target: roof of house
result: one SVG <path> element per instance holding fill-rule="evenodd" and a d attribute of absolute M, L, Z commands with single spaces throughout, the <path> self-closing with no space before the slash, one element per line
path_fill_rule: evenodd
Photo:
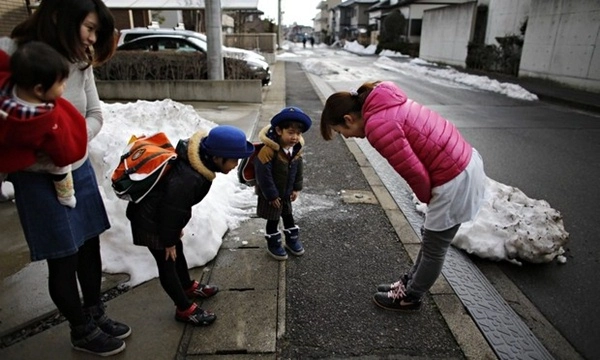
<path fill-rule="evenodd" d="M 104 0 L 105 4 L 112 9 L 151 9 L 174 10 L 197 9 L 205 9 L 205 0 Z M 257 9 L 258 4 L 258 0 L 221 0 L 221 9 L 228 10 Z"/>
<path fill-rule="evenodd" d="M 356 4 L 374 4 L 380 1 L 378 0 L 348 0 L 346 1 L 345 1 L 336 6 L 337 7 L 345 7 L 350 6 Z"/>

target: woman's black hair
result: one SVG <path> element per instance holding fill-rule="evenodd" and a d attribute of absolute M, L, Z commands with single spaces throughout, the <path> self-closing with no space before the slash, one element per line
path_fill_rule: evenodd
<path fill-rule="evenodd" d="M 34 41 L 23 44 L 19 47 L 11 57 L 10 61 L 11 79 L 11 83 L 20 88 L 29 90 L 40 84 L 43 90 L 47 91 L 57 82 L 67 78 L 69 74 L 69 65 L 64 57 L 49 45 L 39 41 Z"/>
<path fill-rule="evenodd" d="M 50 45 L 72 63 L 82 62 L 92 65 L 101 64 L 111 58 L 115 50 L 115 34 L 114 17 L 102 0 L 42 0 L 36 11 L 26 20 L 15 27 L 10 36 L 15 39 L 19 45 L 35 40 L 44 42 Z M 83 22 L 90 13 L 96 13 L 98 17 L 97 39 L 92 52 L 82 47 L 80 33 Z"/>

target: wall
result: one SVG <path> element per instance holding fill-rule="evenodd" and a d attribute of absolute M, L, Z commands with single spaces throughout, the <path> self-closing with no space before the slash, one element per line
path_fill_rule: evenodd
<path fill-rule="evenodd" d="M 251 50 L 256 50 L 262 53 L 274 53 L 276 48 L 276 33 L 239 33 L 237 34 L 224 34 L 223 45 L 231 47 L 236 47 Z"/>
<path fill-rule="evenodd" d="M 160 100 L 169 98 L 175 101 L 218 101 L 229 102 L 262 103 L 262 86 L 260 80 L 200 80 L 178 81 L 102 81 L 96 80 L 97 87 L 100 99 L 105 100 Z"/>
<path fill-rule="evenodd" d="M 428 61 L 437 62 L 464 67 L 466 66 L 467 47 L 472 35 L 475 21 L 476 9 L 477 4 L 473 2 L 424 11 L 419 57 Z"/>
<path fill-rule="evenodd" d="M 488 17 L 485 40 L 486 44 L 499 45 L 495 38 L 498 37 L 503 37 L 507 35 L 520 35 L 520 28 L 527 19 L 530 11 L 531 0 L 491 0 L 489 4 Z"/>
<path fill-rule="evenodd" d="M 525 36 L 519 72 L 520 77 L 526 76 L 549 79 L 588 91 L 600 92 L 600 0 L 532 0 L 527 29 Z"/>
<path fill-rule="evenodd" d="M 29 16 L 26 5 L 25 0 L 0 0 L 0 36 L 9 36 L 13 28 Z"/>

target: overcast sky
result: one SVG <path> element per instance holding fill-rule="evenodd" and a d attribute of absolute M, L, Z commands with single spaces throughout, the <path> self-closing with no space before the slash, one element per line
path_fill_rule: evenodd
<path fill-rule="evenodd" d="M 301 25 L 313 26 L 313 22 L 312 19 L 316 16 L 319 11 L 316 7 L 320 2 L 320 0 L 281 0 L 281 6 L 283 11 L 282 22 L 285 25 L 291 25 L 294 23 Z M 270 18 L 277 22 L 278 18 L 278 0 L 258 0 L 258 9 L 264 12 L 264 18 Z"/>

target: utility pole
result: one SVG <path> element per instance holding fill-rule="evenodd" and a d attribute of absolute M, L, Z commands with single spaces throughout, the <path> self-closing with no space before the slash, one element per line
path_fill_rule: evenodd
<path fill-rule="evenodd" d="M 282 16 L 281 1 L 283 0 L 278 0 L 278 23 L 277 42 L 277 48 L 279 51 L 282 47 Z"/>
<path fill-rule="evenodd" d="M 207 41 L 207 54 L 208 76 L 208 80 L 224 80 L 224 69 L 222 53 L 222 36 L 221 13 L 221 4 L 220 0 L 206 0 L 205 2 Z"/>

